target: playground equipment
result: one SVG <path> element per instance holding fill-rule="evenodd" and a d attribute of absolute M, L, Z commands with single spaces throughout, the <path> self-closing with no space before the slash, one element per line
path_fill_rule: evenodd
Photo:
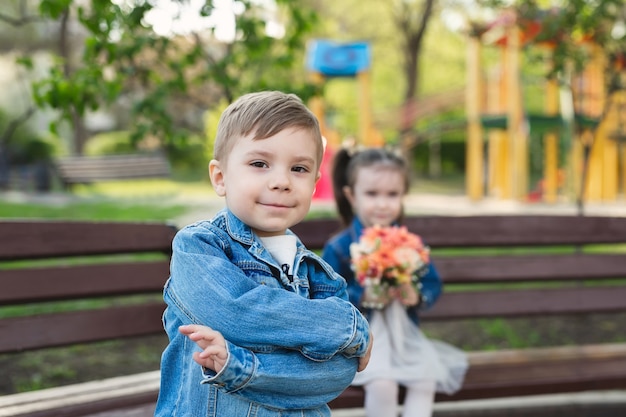
<path fill-rule="evenodd" d="M 556 79 L 547 79 L 544 88 L 544 114 L 530 115 L 525 111 L 520 72 L 523 47 L 529 46 L 541 29 L 541 22 L 520 22 L 515 14 L 507 13 L 491 24 L 472 33 L 468 39 L 466 109 L 468 122 L 466 183 L 467 195 L 474 200 L 479 200 L 487 194 L 496 198 L 524 200 L 529 197 L 529 150 L 533 134 L 543 140 L 543 175 L 540 184 L 540 198 L 549 204 L 557 201 L 560 190 L 567 189 L 579 195 L 583 183 L 585 200 L 608 201 L 617 199 L 619 184 L 619 170 L 622 170 L 622 192 L 626 186 L 626 146 L 624 142 L 625 122 L 625 90 L 617 91 L 608 98 L 605 89 L 604 69 L 606 65 L 622 65 L 619 70 L 625 72 L 623 63 L 609 62 L 600 48 L 592 42 L 586 43 L 591 58 L 583 72 L 574 76 L 571 81 L 574 100 L 564 100 Z M 500 69 L 485 80 L 481 63 L 482 49 L 485 44 L 499 48 Z M 555 45 L 545 42 L 531 45 L 543 50 L 549 64 Z M 565 155 L 560 155 L 560 148 L 565 148 Z M 573 109 L 566 105 L 573 102 Z M 486 147 L 483 137 L 487 136 Z"/>
<path fill-rule="evenodd" d="M 315 40 L 309 43 L 307 50 L 307 68 L 313 81 L 322 87 L 327 78 L 340 77 L 357 78 L 359 93 L 358 107 L 359 111 L 359 129 L 358 142 L 366 146 L 381 146 L 385 143 L 381 134 L 374 128 L 372 120 L 370 75 L 371 54 L 369 44 L 365 42 L 339 43 L 326 40 Z M 330 179 L 330 167 L 333 153 L 341 144 L 341 139 L 339 133 L 332 129 L 326 122 L 324 99 L 320 94 L 310 100 L 309 106 L 318 119 L 322 133 L 327 141 L 324 157 L 321 168 L 322 176 L 316 187 L 315 199 L 329 199 L 333 197 Z"/>
<path fill-rule="evenodd" d="M 369 44 L 365 42 L 339 43 L 326 40 L 315 40 L 309 43 L 307 50 L 307 67 L 314 82 L 321 85 L 329 78 L 345 77 L 357 79 L 359 91 L 358 107 L 359 111 L 359 126 L 358 141 L 366 146 L 382 146 L 384 142 L 382 136 L 375 128 L 372 121 L 370 69 L 371 65 L 371 54 Z M 337 133 L 332 130 L 325 122 L 325 110 L 323 97 L 317 96 L 311 100 L 310 107 L 319 119 L 323 133 L 328 140 L 330 147 L 338 146 L 340 141 Z"/>

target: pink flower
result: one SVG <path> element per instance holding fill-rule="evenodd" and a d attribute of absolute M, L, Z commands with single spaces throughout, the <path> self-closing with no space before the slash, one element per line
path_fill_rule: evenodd
<path fill-rule="evenodd" d="M 358 280 L 361 285 L 380 285 L 390 287 L 395 287 L 407 283 L 411 283 L 418 272 L 427 266 L 430 260 L 429 253 L 429 248 L 425 246 L 419 236 L 411 233 L 404 226 L 400 227 L 395 226 L 387 227 L 374 226 L 365 229 L 359 241 L 352 244 L 350 248 L 353 269 Z"/>

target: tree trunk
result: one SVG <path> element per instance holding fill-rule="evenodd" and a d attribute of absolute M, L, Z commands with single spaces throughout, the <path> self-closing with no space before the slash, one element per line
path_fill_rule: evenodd
<path fill-rule="evenodd" d="M 394 17 L 397 25 L 401 32 L 404 43 L 404 75 L 407 87 L 404 96 L 404 102 L 401 112 L 401 122 L 399 128 L 400 140 L 403 156 L 410 161 L 410 147 L 418 141 L 414 137 L 413 130 L 417 117 L 417 101 L 419 94 L 420 66 L 420 56 L 424 37 L 436 0 L 425 0 L 421 5 L 415 6 L 405 2 L 401 2 L 397 9 Z"/>
<path fill-rule="evenodd" d="M 71 49 L 69 36 L 70 7 L 65 9 L 61 19 L 59 42 L 59 53 L 63 60 L 63 68 L 65 77 L 69 79 L 72 73 L 71 58 Z M 72 150 L 75 155 L 82 155 L 87 138 L 87 130 L 85 126 L 83 117 L 79 113 L 72 104 L 71 111 L 71 122 L 73 136 L 72 139 Z"/>

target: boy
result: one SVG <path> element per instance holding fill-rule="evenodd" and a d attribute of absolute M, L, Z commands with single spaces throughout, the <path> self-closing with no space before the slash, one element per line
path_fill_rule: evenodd
<path fill-rule="evenodd" d="M 367 321 L 348 300 L 345 280 L 318 256 L 306 249 L 289 228 L 302 220 L 308 212 L 319 173 L 323 150 L 322 140 L 317 119 L 296 96 L 277 92 L 262 92 L 245 95 L 225 109 L 219 122 L 209 174 L 216 193 L 225 198 L 226 208 L 209 221 L 201 221 L 183 228 L 174 239 L 170 278 L 163 289 L 167 308 L 162 319 L 170 342 L 163 354 L 161 366 L 161 389 L 155 413 L 156 417 L 197 416 L 241 417 L 248 416 L 331 416 L 327 403 L 339 395 L 351 383 L 356 371 L 364 368 L 368 361 L 371 343 Z"/>

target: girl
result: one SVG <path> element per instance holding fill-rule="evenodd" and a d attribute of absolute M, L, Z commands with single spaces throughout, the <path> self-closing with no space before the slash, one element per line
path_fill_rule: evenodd
<path fill-rule="evenodd" d="M 432 413 L 435 392 L 454 393 L 460 388 L 468 365 L 465 354 L 454 347 L 442 342 L 427 339 L 418 326 L 418 312 L 430 307 L 437 301 L 442 289 L 442 283 L 434 264 L 430 263 L 428 270 L 421 280 L 419 291 L 411 284 L 406 284 L 385 301 L 383 309 L 367 309 L 362 306 L 364 290 L 357 281 L 351 268 L 350 244 L 358 241 L 364 228 L 377 225 L 382 226 L 399 225 L 403 215 L 403 197 L 409 190 L 408 171 L 404 160 L 388 150 L 380 148 L 365 149 L 351 156 L 347 149 L 340 150 L 335 157 L 332 175 L 336 204 L 345 229 L 328 241 L 324 248 L 322 257 L 347 281 L 350 301 L 365 310 L 369 319 L 374 343 L 368 367 L 353 379 L 353 385 L 363 385 L 365 392 L 365 408 L 368 417 L 395 417 L 397 412 L 399 385 L 405 386 L 407 394 L 405 399 L 403 417 L 429 417 Z"/>

